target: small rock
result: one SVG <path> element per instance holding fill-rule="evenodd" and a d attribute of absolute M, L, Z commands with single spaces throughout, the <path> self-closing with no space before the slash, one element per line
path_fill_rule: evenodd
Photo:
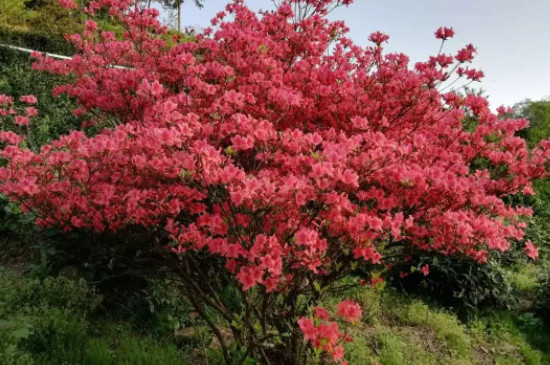
<path fill-rule="evenodd" d="M 58 274 L 61 276 L 71 280 L 77 280 L 83 278 L 84 278 L 84 276 L 82 272 L 78 267 L 69 265 L 70 266 L 65 266 L 60 269 Z"/>
<path fill-rule="evenodd" d="M 230 344 L 233 340 L 233 336 L 232 331 L 226 328 L 222 328 L 221 327 L 220 332 L 226 345 Z M 220 341 L 219 341 L 218 337 L 214 335 L 211 342 L 209 346 L 209 348 L 214 349 L 220 349 L 221 347 Z"/>
<path fill-rule="evenodd" d="M 196 334 L 197 332 L 195 328 L 193 327 L 184 327 L 174 332 L 174 336 L 183 338 L 188 339 L 189 339 L 193 338 Z"/>

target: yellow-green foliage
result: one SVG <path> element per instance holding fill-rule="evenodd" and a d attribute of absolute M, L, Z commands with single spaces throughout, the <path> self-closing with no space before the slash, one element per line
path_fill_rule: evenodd
<path fill-rule="evenodd" d="M 59 5 L 57 0 L 36 0 L 34 6 L 30 5 L 29 0 L 0 0 L 0 24 L 9 29 L 27 31 L 44 35 L 62 35 L 66 33 L 70 33 L 78 31 L 82 29 L 83 19 L 75 12 L 64 9 Z"/>
<path fill-rule="evenodd" d="M 409 324 L 428 328 L 433 332 L 437 339 L 445 343 L 448 349 L 452 354 L 460 357 L 464 357 L 468 356 L 470 345 L 470 339 L 465 331 L 465 327 L 459 323 L 457 317 L 452 314 L 431 309 L 425 304 L 419 301 L 414 301 L 409 307 L 400 314 L 402 321 Z"/>
<path fill-rule="evenodd" d="M 506 274 L 511 283 L 517 290 L 522 291 L 528 291 L 535 290 L 538 285 L 538 278 L 539 268 L 535 265 L 531 263 L 520 267 L 515 270 L 507 270 Z"/>
<path fill-rule="evenodd" d="M 0 24 L 7 25 L 15 28 L 19 27 L 21 28 L 25 28 L 26 24 L 25 20 L 28 15 L 24 5 L 25 0 L 0 0 Z"/>

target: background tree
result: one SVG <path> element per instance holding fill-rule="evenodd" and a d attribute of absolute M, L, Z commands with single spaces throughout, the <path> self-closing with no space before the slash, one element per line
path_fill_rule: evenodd
<path fill-rule="evenodd" d="M 181 32 L 181 7 L 185 0 L 159 0 L 164 7 L 172 11 L 176 11 L 177 21 L 177 28 L 178 32 Z M 193 0 L 196 6 L 200 8 L 204 7 L 204 0 Z"/>
<path fill-rule="evenodd" d="M 514 105 L 512 114 L 514 118 L 526 118 L 529 122 L 529 127 L 523 130 L 518 134 L 526 140 L 531 148 L 541 141 L 550 138 L 550 99 L 546 98 L 541 100 L 535 101 L 527 99 Z M 550 179 L 539 179 L 534 182 L 534 187 L 537 193 L 534 198 L 531 204 L 536 214 L 535 215 L 528 231 L 529 236 L 540 246 L 541 252 L 550 253 Z M 550 263 L 544 262 L 545 265 L 550 268 Z"/>
<path fill-rule="evenodd" d="M 550 99 L 546 98 L 538 101 L 534 101 L 527 99 L 514 105 L 514 117 L 519 118 L 524 118 L 530 121 L 530 127 L 521 132 L 522 136 L 532 145 L 533 145 L 540 141 L 550 137 Z"/>

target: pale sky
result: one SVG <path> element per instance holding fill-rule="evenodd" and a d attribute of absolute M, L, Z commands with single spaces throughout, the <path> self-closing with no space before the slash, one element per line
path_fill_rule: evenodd
<path fill-rule="evenodd" d="M 352 6 L 339 8 L 330 15 L 332 19 L 344 20 L 350 29 L 350 36 L 357 44 L 366 45 L 369 33 L 379 30 L 390 35 L 390 40 L 386 47 L 388 51 L 406 53 L 414 63 L 438 52 L 439 42 L 432 34 L 440 26 L 450 26 L 454 28 L 456 35 L 446 46 L 446 51 L 454 51 L 469 43 L 474 44 L 479 52 L 473 66 L 482 69 L 486 76 L 479 86 L 485 90 L 493 108 L 502 105 L 511 105 L 527 98 L 535 100 L 550 97 L 550 0 L 356 0 Z M 227 0 L 205 0 L 205 7 L 199 10 L 193 4 L 193 0 L 187 0 L 183 7 L 182 16 L 182 26 L 206 27 L 210 25 L 210 19 L 225 7 Z M 247 0 L 247 4 L 253 9 L 270 8 L 271 0 Z"/>

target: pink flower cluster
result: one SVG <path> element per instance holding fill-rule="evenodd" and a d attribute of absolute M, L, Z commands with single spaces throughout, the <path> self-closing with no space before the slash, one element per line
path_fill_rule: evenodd
<path fill-rule="evenodd" d="M 537 259 L 539 255 L 539 251 L 537 247 L 533 244 L 531 240 L 527 240 L 525 243 L 524 252 L 525 250 L 526 255 L 532 259 L 532 260 L 536 260 Z"/>
<path fill-rule="evenodd" d="M 455 33 L 453 29 L 454 28 L 444 27 L 439 27 L 435 33 L 436 38 L 439 39 L 446 40 L 453 37 Z"/>
<path fill-rule="evenodd" d="M 2 130 L 0 133 L 0 140 L 8 145 L 16 145 L 23 141 L 22 134 L 26 134 L 29 125 L 32 118 L 38 115 L 38 110 L 34 107 L 25 105 L 37 104 L 37 100 L 35 96 L 31 95 L 25 95 L 20 97 L 19 100 L 24 106 L 18 105 L 16 106 L 13 98 L 5 95 L 0 95 L 0 125 Z"/>
<path fill-rule="evenodd" d="M 298 324 L 306 340 L 311 343 L 314 348 L 327 352 L 331 356 L 334 361 L 344 364 L 348 364 L 344 360 L 344 350 L 342 346 L 343 342 L 354 341 L 351 337 L 341 331 L 338 323 L 330 320 L 330 312 L 324 308 L 320 307 L 316 307 L 314 311 L 314 318 L 303 317 L 298 320 Z M 354 323 L 358 322 L 361 315 L 361 309 L 358 304 L 350 300 L 345 300 L 338 305 L 336 314 L 347 322 Z"/>
<path fill-rule="evenodd" d="M 70 10 L 77 9 L 77 5 L 75 4 L 73 0 L 59 0 L 59 4 L 63 7 Z"/>
<path fill-rule="evenodd" d="M 338 304 L 338 309 L 336 314 L 341 317 L 347 322 L 355 323 L 360 320 L 361 314 L 361 307 L 356 303 L 348 299 L 347 299 Z"/>

